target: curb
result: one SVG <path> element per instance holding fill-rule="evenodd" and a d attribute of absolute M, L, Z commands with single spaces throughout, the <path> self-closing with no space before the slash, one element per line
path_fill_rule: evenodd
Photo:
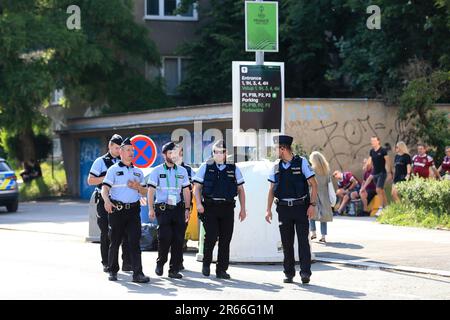
<path fill-rule="evenodd" d="M 413 267 L 389 265 L 377 263 L 367 262 L 359 262 L 348 260 L 336 259 L 320 257 L 316 257 L 315 261 L 318 262 L 338 264 L 370 269 L 376 269 L 384 271 L 399 271 L 411 273 L 416 273 L 434 275 L 445 277 L 450 277 L 450 271 L 430 269 Z"/>

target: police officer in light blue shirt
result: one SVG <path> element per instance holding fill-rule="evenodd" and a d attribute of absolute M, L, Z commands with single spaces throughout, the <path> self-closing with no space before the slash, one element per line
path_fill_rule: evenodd
<path fill-rule="evenodd" d="M 158 224 L 158 255 L 155 273 L 160 277 L 163 273 L 163 266 L 167 262 L 169 249 L 171 252 L 171 257 L 169 265 L 169 277 L 178 279 L 182 278 L 182 274 L 179 272 L 183 258 L 183 246 L 185 230 L 185 224 L 189 221 L 190 211 L 191 195 L 189 190 L 190 184 L 187 170 L 181 166 L 175 165 L 172 153 L 173 153 L 177 146 L 174 142 L 169 142 L 162 147 L 162 151 L 165 162 L 155 167 L 151 173 L 147 182 L 149 188 L 148 193 L 149 214 L 151 219 L 157 218 Z M 183 201 L 180 193 L 183 192 Z"/>
<path fill-rule="evenodd" d="M 133 272 L 133 282 L 144 283 L 149 282 L 150 279 L 143 274 L 142 267 L 140 245 L 141 230 L 140 209 L 140 197 L 146 195 L 147 191 L 143 173 L 140 169 L 133 166 L 132 161 L 134 154 L 134 149 L 129 138 L 127 138 L 121 143 L 120 152 L 121 161 L 115 164 L 109 168 L 103 181 L 102 192 L 102 196 L 105 203 L 104 206 L 109 215 L 110 232 L 111 242 L 109 250 L 108 265 L 110 274 L 109 281 L 116 281 L 119 268 L 118 261 L 118 252 L 120 244 L 125 234 L 128 238 L 129 246 Z"/>
<path fill-rule="evenodd" d="M 317 183 L 314 172 L 310 167 L 307 159 L 293 154 L 291 145 L 294 139 L 291 136 L 281 135 L 273 138 L 278 154 L 280 160 L 274 167 L 272 172 L 269 177 L 270 186 L 268 196 L 266 216 L 266 221 L 271 224 L 272 216 L 271 208 L 275 197 L 276 209 L 278 214 L 279 226 L 283 248 L 284 262 L 285 283 L 292 283 L 295 275 L 294 241 L 295 233 L 297 234 L 298 246 L 300 261 L 300 274 L 302 283 L 309 283 L 311 274 L 311 257 L 309 241 L 309 223 L 308 218 L 314 217 L 314 206 L 316 205 L 317 193 Z M 308 189 L 311 188 L 311 196 Z"/>
<path fill-rule="evenodd" d="M 202 272 L 203 276 L 209 276 L 213 250 L 218 238 L 218 256 L 216 268 L 216 277 L 223 279 L 230 279 L 230 275 L 226 272 L 229 265 L 229 253 L 234 224 L 234 219 L 235 197 L 239 195 L 240 207 L 239 219 L 242 221 L 246 218 L 244 180 L 241 172 L 235 164 L 226 162 L 227 154 L 226 145 L 223 140 L 219 140 L 213 146 L 213 158 L 201 165 L 197 173 L 193 179 L 194 183 L 194 193 L 196 198 L 197 210 L 205 228 L 205 235 Z"/>
<path fill-rule="evenodd" d="M 95 185 L 95 201 L 97 204 L 97 221 L 100 231 L 100 248 L 104 273 L 105 272 L 109 272 L 108 267 L 108 253 L 110 244 L 109 235 L 109 229 L 108 214 L 105 210 L 104 206 L 104 202 L 101 196 L 101 187 L 107 171 L 111 166 L 120 161 L 119 154 L 120 156 L 120 146 L 123 141 L 122 137 L 115 133 L 111 138 L 108 145 L 108 153 L 98 158 L 94 161 L 90 170 L 87 182 L 90 185 Z M 128 244 L 127 237 L 124 237 L 122 245 L 122 258 L 123 262 L 122 267 L 122 271 L 132 271 L 130 254 L 128 248 Z"/>

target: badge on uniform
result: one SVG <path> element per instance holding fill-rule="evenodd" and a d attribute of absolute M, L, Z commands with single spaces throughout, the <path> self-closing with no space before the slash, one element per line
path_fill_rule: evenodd
<path fill-rule="evenodd" d="M 168 204 L 174 206 L 178 203 L 176 201 L 177 199 L 176 195 L 172 194 L 169 194 L 168 197 Z"/>
<path fill-rule="evenodd" d="M 166 178 L 166 174 L 160 174 L 159 177 L 162 178 Z"/>
<path fill-rule="evenodd" d="M 116 175 L 119 176 L 123 176 L 124 174 L 124 172 L 123 171 L 120 171 L 116 172 Z"/>
<path fill-rule="evenodd" d="M 134 172 L 133 175 L 139 177 L 141 176 L 141 174 L 137 172 Z"/>
<path fill-rule="evenodd" d="M 176 175 L 176 178 L 181 179 L 185 178 L 184 177 L 184 175 Z"/>

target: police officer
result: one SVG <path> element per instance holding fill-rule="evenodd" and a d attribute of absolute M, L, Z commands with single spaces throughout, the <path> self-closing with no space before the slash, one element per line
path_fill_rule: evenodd
<path fill-rule="evenodd" d="M 192 167 L 184 163 L 183 159 L 184 153 L 183 147 L 181 144 L 177 144 L 177 146 L 175 150 L 174 151 L 175 155 L 174 160 L 175 164 L 181 166 L 187 170 L 188 176 L 190 184 L 189 188 L 191 195 L 191 202 L 190 206 L 192 211 L 192 174 L 193 172 Z M 183 259 L 179 268 L 181 271 L 185 269 L 183 263 Z M 183 251 L 187 246 L 187 239 L 184 239 Z M 185 235 L 186 233 L 187 228 L 188 224 L 188 221 L 185 225 Z M 182 201 L 184 201 L 183 192 L 181 192 L 181 197 Z"/>
<path fill-rule="evenodd" d="M 115 164 L 108 169 L 102 187 L 102 194 L 105 209 L 109 216 L 111 240 L 108 259 L 109 275 L 109 281 L 116 281 L 119 268 L 118 261 L 118 254 L 119 246 L 125 234 L 128 238 L 133 274 L 133 282 L 144 283 L 149 282 L 150 279 L 143 274 L 142 267 L 140 245 L 141 230 L 140 209 L 140 195 L 145 196 L 147 191 L 143 173 L 141 170 L 133 166 L 132 161 L 134 154 L 134 150 L 129 137 L 122 142 L 120 149 L 120 153 L 121 161 Z"/>
<path fill-rule="evenodd" d="M 268 199 L 266 215 L 266 221 L 271 224 L 272 216 L 271 208 L 275 196 L 276 210 L 278 213 L 279 226 L 284 254 L 284 263 L 285 283 L 292 283 L 295 275 L 294 241 L 295 231 L 297 234 L 298 246 L 300 262 L 300 274 L 302 283 L 309 283 L 311 274 L 311 258 L 310 247 L 308 239 L 309 229 L 309 223 L 308 218 L 312 218 L 314 214 L 314 206 L 316 206 L 317 192 L 317 183 L 313 171 L 309 165 L 308 160 L 292 153 L 291 145 L 293 140 L 290 136 L 281 135 L 274 138 L 275 147 L 278 151 L 278 155 L 280 160 L 274 167 L 272 173 L 269 177 L 270 186 L 268 195 Z M 309 190 L 309 185 L 311 188 L 311 196 Z"/>
<path fill-rule="evenodd" d="M 213 146 L 213 158 L 202 164 L 194 178 L 194 193 L 196 198 L 197 208 L 199 215 L 203 215 L 202 220 L 204 224 L 205 232 L 202 273 L 205 277 L 210 275 L 210 265 L 212 261 L 212 253 L 218 238 L 218 256 L 216 268 L 216 278 L 230 279 L 230 275 L 226 272 L 229 265 L 229 248 L 232 237 L 234 222 L 235 197 L 239 194 L 240 208 L 240 212 L 239 217 L 241 222 L 246 218 L 244 180 L 238 167 L 234 164 L 226 163 L 226 146 L 223 140 L 219 140 Z"/>
<path fill-rule="evenodd" d="M 103 269 L 104 272 L 109 272 L 108 267 L 108 254 L 110 242 L 109 235 L 108 214 L 105 210 L 104 206 L 104 202 L 101 196 L 101 187 L 107 171 L 112 165 L 120 161 L 119 156 L 120 146 L 123 140 L 121 136 L 115 133 L 111 138 L 108 145 L 108 153 L 96 159 L 91 167 L 88 178 L 88 185 L 96 185 L 95 194 L 95 200 L 97 204 L 97 223 L 100 229 L 100 246 Z M 122 267 L 122 271 L 132 271 L 130 256 L 128 248 L 128 242 L 125 236 L 122 243 L 122 258 L 123 262 Z"/>
<path fill-rule="evenodd" d="M 177 145 L 173 142 L 169 142 L 162 147 L 162 151 L 165 162 L 155 167 L 151 173 L 148 180 L 148 192 L 149 214 L 151 219 L 157 218 L 158 224 L 158 257 L 155 272 L 158 276 L 162 276 L 164 264 L 167 263 L 169 248 L 171 252 L 171 257 L 169 265 L 169 278 L 181 279 L 183 274 L 179 273 L 183 255 L 183 246 L 185 230 L 185 224 L 189 221 L 191 197 L 189 189 L 190 184 L 186 169 L 174 163 L 172 154 Z M 181 192 L 183 190 L 184 205 L 181 197 Z"/>

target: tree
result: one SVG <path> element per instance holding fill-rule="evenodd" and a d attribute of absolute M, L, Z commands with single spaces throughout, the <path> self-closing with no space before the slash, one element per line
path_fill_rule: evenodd
<path fill-rule="evenodd" d="M 450 3 L 446 1 L 425 1 L 395 0 L 363 1 L 348 0 L 345 5 L 354 13 L 355 20 L 348 28 L 344 35 L 336 41 L 342 63 L 340 67 L 329 72 L 332 79 L 346 79 L 346 83 L 354 96 L 365 96 L 371 98 L 383 98 L 391 102 L 396 103 L 403 90 L 406 79 L 403 78 L 403 70 L 410 60 L 414 58 L 428 62 L 433 69 L 450 70 L 450 30 L 449 26 L 450 16 Z M 381 10 L 381 29 L 369 30 L 366 26 L 366 21 L 369 15 L 365 13 L 367 7 L 372 4 L 377 4 Z"/>
<path fill-rule="evenodd" d="M 438 156 L 444 155 L 445 147 L 450 145 L 450 136 L 448 115 L 444 112 L 436 110 L 435 103 L 443 96 L 450 93 L 450 72 L 436 71 L 432 73 L 410 81 L 404 91 L 400 98 L 400 103 L 399 118 L 403 120 L 409 119 L 413 120 L 414 130 L 417 136 L 429 145 L 435 148 Z"/>
<path fill-rule="evenodd" d="M 107 105 L 106 112 L 159 107 L 166 106 L 167 100 L 159 80 L 151 82 L 146 80 L 142 70 L 145 63 L 158 66 L 160 61 L 155 45 L 150 39 L 146 28 L 136 23 L 132 11 L 133 2 L 129 0 L 23 0 L 2 2 L 0 21 L 0 126 L 12 134 L 18 134 L 20 143 L 17 147 L 21 148 L 26 160 L 36 158 L 36 152 L 33 142 L 35 133 L 32 129 L 46 121 L 38 109 L 47 104 L 51 93 L 54 89 L 64 88 L 67 98 L 65 105 L 70 107 L 72 101 L 88 101 L 101 105 Z M 66 24 L 69 15 L 66 9 L 71 5 L 77 5 L 81 10 L 81 29 L 70 30 Z"/>

